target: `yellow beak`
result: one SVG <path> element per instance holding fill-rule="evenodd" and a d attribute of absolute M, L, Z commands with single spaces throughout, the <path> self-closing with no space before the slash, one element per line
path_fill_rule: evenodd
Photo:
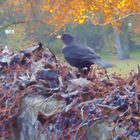
<path fill-rule="evenodd" d="M 61 39 L 61 37 L 63 36 L 59 35 L 58 34 L 57 39 Z"/>

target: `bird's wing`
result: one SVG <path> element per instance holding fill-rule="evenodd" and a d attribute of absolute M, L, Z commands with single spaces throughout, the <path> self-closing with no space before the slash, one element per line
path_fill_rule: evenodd
<path fill-rule="evenodd" d="M 90 62 L 94 64 L 96 64 L 103 68 L 111 68 L 113 65 L 109 63 L 108 63 L 101 59 L 101 58 L 95 51 L 88 47 L 84 46 L 81 47 L 81 44 L 80 46 L 76 45 L 72 45 L 70 46 L 71 45 L 67 46 L 64 48 L 63 49 L 64 56 L 65 58 L 70 60 L 72 59 L 82 63 L 83 62 Z"/>
<path fill-rule="evenodd" d="M 100 59 L 100 56 L 92 49 L 88 47 L 76 45 L 68 45 L 70 46 L 66 46 L 63 50 L 65 56 L 68 57 L 76 59 L 80 59 L 81 61 L 84 60 L 85 61 L 86 60 L 91 61 L 89 60 Z"/>

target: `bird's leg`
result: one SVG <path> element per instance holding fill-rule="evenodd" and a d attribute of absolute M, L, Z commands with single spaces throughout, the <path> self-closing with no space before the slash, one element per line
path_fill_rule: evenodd
<path fill-rule="evenodd" d="M 87 77 L 89 78 L 87 79 L 94 79 L 92 78 L 96 77 L 96 72 L 99 68 L 99 66 L 95 64 L 93 65 L 91 65 L 90 68 L 89 72 Z"/>
<path fill-rule="evenodd" d="M 90 68 L 90 70 L 87 76 L 88 79 L 93 79 L 94 75 L 94 68 L 93 67 L 95 66 L 91 65 Z"/>
<path fill-rule="evenodd" d="M 98 78 L 103 77 L 101 76 L 105 77 L 106 76 L 107 78 L 107 70 L 100 67 L 96 65 L 91 65 L 90 70 L 88 76 L 89 79 Z"/>

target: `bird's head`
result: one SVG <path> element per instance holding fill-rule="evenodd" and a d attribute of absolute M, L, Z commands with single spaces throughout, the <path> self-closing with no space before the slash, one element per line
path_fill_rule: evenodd
<path fill-rule="evenodd" d="M 72 35 L 68 34 L 61 34 L 63 35 L 58 35 L 57 38 L 62 40 L 65 45 L 67 45 L 71 43 L 74 39 L 74 37 Z"/>

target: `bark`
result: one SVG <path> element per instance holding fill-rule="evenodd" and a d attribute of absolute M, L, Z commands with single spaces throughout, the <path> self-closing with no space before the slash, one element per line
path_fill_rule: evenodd
<path fill-rule="evenodd" d="M 118 32 L 114 30 L 115 39 L 116 43 L 116 50 L 117 56 L 120 60 L 123 59 L 123 50 L 122 49 L 120 37 Z"/>
<path fill-rule="evenodd" d="M 114 34 L 116 43 L 116 47 L 117 57 L 121 60 L 128 59 L 129 57 L 129 52 L 128 37 L 128 30 L 126 25 L 123 25 L 122 27 L 122 31 L 120 33 L 118 32 L 114 29 Z"/>

